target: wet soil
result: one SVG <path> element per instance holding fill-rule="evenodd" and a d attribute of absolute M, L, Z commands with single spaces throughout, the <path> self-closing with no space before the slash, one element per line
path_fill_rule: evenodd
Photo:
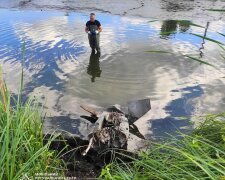
<path fill-rule="evenodd" d="M 88 12 L 92 11 L 99 12 L 130 16 L 135 16 L 151 18 L 164 20 L 169 18 L 172 19 L 185 19 L 189 20 L 194 18 L 203 20 L 206 19 L 209 21 L 214 20 L 220 20 L 225 18 L 224 13 L 216 13 L 207 10 L 209 9 L 225 9 L 225 1 L 221 0 L 213 1 L 208 0 L 204 1 L 198 0 L 187 0 L 183 1 L 175 0 L 129 0 L 113 0 L 115 1 L 107 0 L 103 1 L 95 0 L 90 1 L 84 0 L 85 1 L 73 0 L 51 0 L 47 1 L 43 0 L 12 0 L 10 1 L 6 0 L 2 0 L 0 7 L 5 8 L 33 9 L 42 10 L 58 10 L 68 12 L 78 12 L 83 11 Z"/>
<path fill-rule="evenodd" d="M 97 179 L 97 177 L 99 177 L 102 168 L 116 158 L 124 159 L 122 160 L 125 162 L 130 162 L 131 160 L 127 158 L 116 155 L 116 152 L 119 152 L 119 150 L 106 150 L 97 152 L 91 148 L 89 152 L 88 152 L 86 156 L 83 156 L 82 153 L 85 149 L 87 147 L 88 141 L 79 139 L 79 138 L 74 139 L 76 138 L 62 137 L 63 136 L 59 137 L 51 143 L 50 148 L 50 149 L 55 150 L 60 153 L 60 159 L 61 159 L 65 162 L 67 170 L 65 172 L 65 176 L 67 177 L 71 177 L 82 180 L 87 179 Z M 135 154 L 126 152 L 126 155 L 129 155 L 133 157 L 137 157 Z M 47 142 L 50 135 L 46 135 L 45 137 L 46 137 L 45 143 Z"/>

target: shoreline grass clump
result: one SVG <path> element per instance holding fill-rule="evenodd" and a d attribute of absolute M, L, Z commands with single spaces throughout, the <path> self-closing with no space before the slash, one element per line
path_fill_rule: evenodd
<path fill-rule="evenodd" d="M 161 179 L 168 179 L 172 180 L 177 179 L 211 179 L 220 180 L 225 179 L 225 113 L 217 115 L 210 115 L 206 116 L 204 122 L 189 135 L 182 134 L 183 139 L 177 139 L 174 137 L 170 137 L 167 142 L 156 143 L 152 142 L 146 152 L 140 152 L 139 158 L 135 159 L 130 157 L 133 161 L 130 163 L 125 163 L 119 159 L 115 159 L 115 161 L 108 165 L 103 169 L 100 177 L 104 179 L 123 180 L 128 179 L 126 180 L 152 179 L 156 180 Z"/>
<path fill-rule="evenodd" d="M 30 179 L 41 178 L 44 173 L 48 178 L 48 173 L 58 173 L 54 176 L 59 176 L 63 175 L 63 163 L 58 157 L 56 151 L 50 150 L 50 145 L 52 141 L 56 138 L 54 135 L 48 139 L 47 143 L 44 143 L 44 137 L 42 129 L 43 120 L 41 111 L 39 109 L 38 102 L 31 98 L 25 102 L 21 103 L 21 94 L 17 95 L 15 99 L 12 94 L 11 96 L 2 77 L 2 73 L 1 72 L 0 83 L 0 179 L 5 180 Z"/>

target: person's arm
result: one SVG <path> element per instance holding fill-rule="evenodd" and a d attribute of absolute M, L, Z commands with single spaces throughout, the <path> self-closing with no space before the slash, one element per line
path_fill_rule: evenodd
<path fill-rule="evenodd" d="M 88 28 L 89 27 L 85 26 L 85 32 L 88 33 Z"/>
<path fill-rule="evenodd" d="M 102 28 L 101 24 L 98 28 L 98 31 L 101 32 L 102 32 Z"/>
<path fill-rule="evenodd" d="M 97 20 L 98 31 L 101 32 L 102 32 L 102 27 L 100 22 L 98 21 Z"/>
<path fill-rule="evenodd" d="M 88 33 L 88 23 L 87 21 L 85 28 L 85 32 Z"/>

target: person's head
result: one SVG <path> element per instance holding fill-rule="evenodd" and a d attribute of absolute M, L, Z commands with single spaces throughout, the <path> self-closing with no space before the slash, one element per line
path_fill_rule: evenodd
<path fill-rule="evenodd" d="M 93 21 L 91 22 L 95 21 L 95 13 L 91 13 L 90 16 L 90 21 Z"/>

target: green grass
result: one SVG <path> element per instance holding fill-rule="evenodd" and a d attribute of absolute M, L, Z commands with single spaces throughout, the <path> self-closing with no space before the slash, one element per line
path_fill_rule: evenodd
<path fill-rule="evenodd" d="M 203 39 L 205 39 L 212 42 L 222 45 L 224 45 L 224 44 L 211 38 L 205 37 L 201 35 L 193 33 L 189 33 L 192 35 L 199 37 Z M 220 33 L 218 34 L 222 35 L 224 34 Z"/>
<path fill-rule="evenodd" d="M 199 58 L 188 55 L 183 55 L 183 57 L 185 57 L 189 59 L 190 60 L 196 61 L 197 62 L 201 64 L 210 65 L 208 66 L 217 67 L 212 64 L 208 62 L 204 61 Z M 158 53 L 161 54 L 159 53 L 164 54 L 174 54 L 172 52 L 160 50 L 149 50 L 145 52 L 150 53 Z M 221 56 L 223 56 L 222 54 Z"/>
<path fill-rule="evenodd" d="M 220 55 L 222 58 L 223 59 L 225 60 L 225 44 L 216 40 L 215 40 L 211 38 L 205 37 L 201 35 L 193 33 L 190 33 L 191 35 L 204 39 L 208 41 L 216 44 L 221 48 L 222 52 Z M 197 62 L 201 64 L 203 64 L 211 66 L 215 68 L 217 68 L 217 66 L 207 61 L 203 61 L 202 59 L 197 57 L 193 57 L 192 55 L 186 54 L 187 55 L 182 55 L 183 57 L 189 59 L 187 60 L 191 60 Z M 151 53 L 168 54 L 173 54 L 173 53 L 169 51 L 159 50 L 149 50 L 144 52 Z M 217 33 L 219 34 L 224 37 L 225 37 L 225 34 L 218 32 Z"/>
<path fill-rule="evenodd" d="M 21 101 L 23 85 L 23 69 L 22 71 L 21 80 L 21 84 L 19 90 L 19 95 L 15 96 L 11 95 L 7 88 L 1 73 L 0 74 L 0 142 L 0 180 L 12 180 L 21 179 L 27 177 L 34 179 L 36 173 L 58 173 L 59 175 L 63 175 L 63 162 L 58 158 L 58 154 L 54 151 L 50 150 L 50 143 L 57 137 L 53 136 L 44 144 L 44 138 L 42 129 L 43 121 L 41 112 L 37 101 L 31 98 L 24 102 Z"/>
<path fill-rule="evenodd" d="M 177 179 L 214 179 L 216 180 L 225 178 L 225 113 L 218 115 L 211 115 L 207 116 L 202 124 L 190 135 L 182 135 L 183 139 L 177 139 L 174 137 L 170 137 L 167 142 L 157 143 L 151 142 L 149 149 L 145 152 L 140 152 L 139 158 L 135 159 L 130 157 L 134 161 L 130 163 L 124 163 L 121 159 L 117 159 L 112 163 L 106 166 L 102 171 L 100 178 L 106 179 L 121 180 L 127 179 L 128 180 L 151 179 L 157 180 L 160 179 L 168 179 L 172 180 Z"/>
<path fill-rule="evenodd" d="M 221 12 L 225 12 L 225 9 L 206 9 L 204 10 L 210 11 Z"/>
<path fill-rule="evenodd" d="M 152 53 L 167 53 L 171 54 L 171 52 L 159 50 L 149 50 L 145 52 Z"/>
<path fill-rule="evenodd" d="M 28 100 L 25 104 L 13 107 L 10 103 L 10 95 L 6 99 L 7 104 L 0 103 L 0 168 L 0 179 L 10 180 L 15 179 L 19 179 L 26 174 L 28 177 L 33 176 L 37 173 L 54 172 L 60 172 L 61 162 L 56 156 L 58 155 L 54 152 L 49 150 L 50 142 L 56 137 L 52 137 L 47 144 L 44 145 L 43 141 L 44 139 L 42 132 L 42 119 L 38 110 L 36 103 L 32 100 Z"/>
<path fill-rule="evenodd" d="M 190 22 L 192 21 L 186 20 L 174 20 L 172 21 L 176 22 L 181 25 L 185 24 L 190 26 L 194 26 L 202 28 L 205 28 L 203 26 Z M 158 20 L 150 20 L 152 21 L 148 21 L 148 23 L 152 23 L 160 21 Z"/>

